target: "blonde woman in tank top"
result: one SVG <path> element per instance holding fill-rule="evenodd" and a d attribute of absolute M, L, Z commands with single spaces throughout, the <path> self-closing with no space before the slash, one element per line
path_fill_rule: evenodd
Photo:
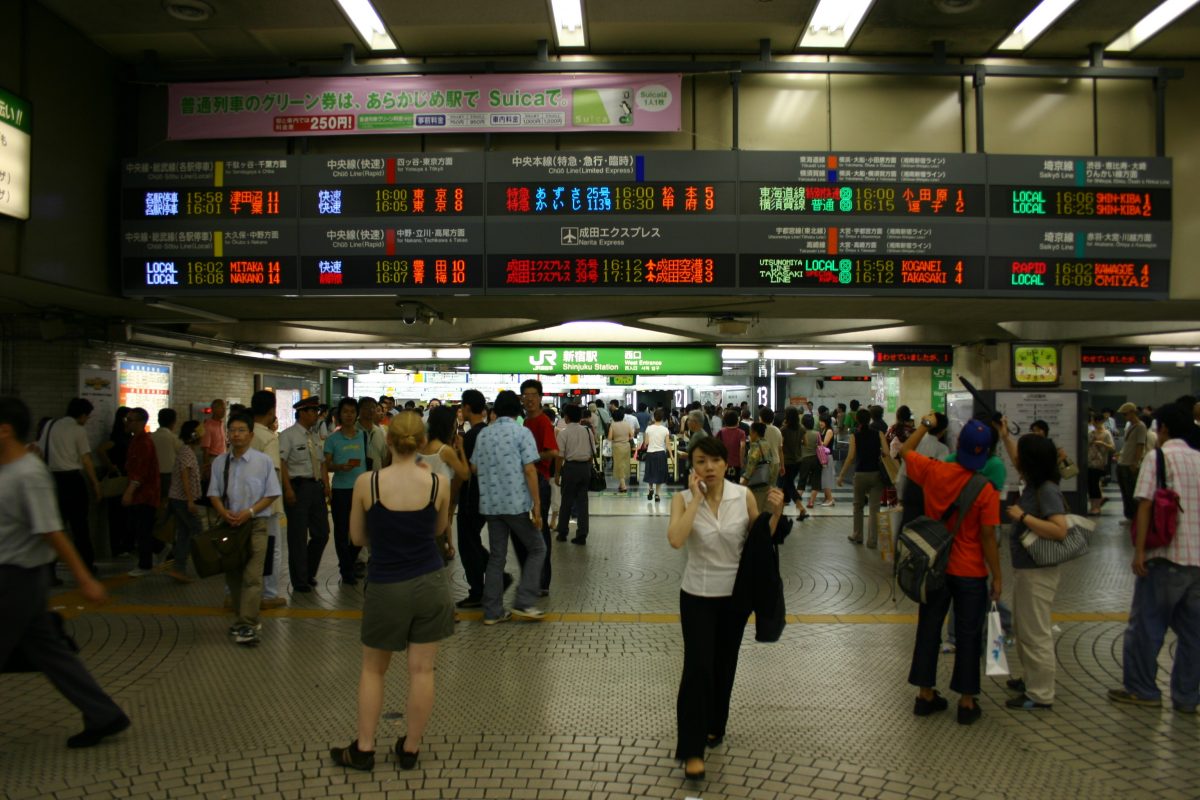
<path fill-rule="evenodd" d="M 698 438 L 689 451 L 691 470 L 687 490 L 673 497 L 667 536 L 673 549 L 686 548 L 687 556 L 680 593 L 680 614 L 684 645 L 684 667 L 677 700 L 677 760 L 685 762 L 685 776 L 692 780 L 704 779 L 704 748 L 720 745 L 725 733 L 738 656 L 748 614 L 735 610 L 733 590 L 743 547 L 760 511 L 750 489 L 726 480 L 727 454 L 724 444 L 713 436 Z M 784 506 L 784 492 L 773 487 L 767 495 L 767 510 L 771 511 L 770 528 L 773 534 Z"/>
<path fill-rule="evenodd" d="M 456 552 L 451 540 L 450 529 L 452 524 L 458 485 L 470 477 L 470 467 L 462 448 L 462 439 L 454 432 L 457 418 L 455 408 L 439 405 L 430 408 L 426 425 L 428 439 L 416 452 L 416 462 L 426 466 L 441 477 L 448 487 L 452 487 L 449 519 L 444 530 L 438 533 L 437 541 L 446 563 L 453 559 Z"/>

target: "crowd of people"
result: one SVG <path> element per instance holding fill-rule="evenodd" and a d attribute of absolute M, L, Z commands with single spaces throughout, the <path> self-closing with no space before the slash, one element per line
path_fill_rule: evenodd
<path fill-rule="evenodd" d="M 192 543 L 215 525 L 244 535 L 244 556 L 225 572 L 233 642 L 250 647 L 262 641 L 261 609 L 285 603 L 279 589 L 286 518 L 288 572 L 293 593 L 312 592 L 332 529 L 339 582 L 354 587 L 365 577 L 357 739 L 331 756 L 344 767 L 371 768 L 385 676 L 393 652 L 408 651 L 408 731 L 393 747 L 402 766 L 415 767 L 434 700 L 433 671 L 438 643 L 454 632 L 455 608 L 483 608 L 483 625 L 544 619 L 541 602 L 551 594 L 551 543 L 568 541 L 586 545 L 591 531 L 588 499 L 596 478 L 610 470 L 617 494 L 628 493 L 638 478 L 650 504 L 660 501 L 673 481 L 667 541 L 687 554 L 679 603 L 685 652 L 678 704 L 678 755 L 689 778 L 702 776 L 704 750 L 723 740 L 740 644 L 750 609 L 734 587 L 751 568 L 757 592 L 779 580 L 773 549 L 791 528 L 785 509 L 802 521 L 816 504 L 834 505 L 833 489 L 853 471 L 851 542 L 876 548 L 884 506 L 902 508 L 901 528 L 919 516 L 952 519 L 960 494 L 970 485 L 975 498 L 957 520 L 943 586 L 921 601 L 909 682 L 918 688 L 913 713 L 926 717 L 949 707 L 936 688 L 938 655 L 953 651 L 959 723 L 978 721 L 984 616 L 1005 585 L 997 532 L 1009 523 L 1013 597 L 1011 617 L 1021 675 L 1008 680 L 1013 710 L 1053 707 L 1055 668 L 1051 616 L 1061 569 L 1036 564 L 1022 543 L 1032 537 L 1062 541 L 1073 523 L 1059 480 L 1071 461 L 1040 420 L 1018 438 L 1004 419 L 967 421 L 950 448 L 946 415 L 932 411 L 918 419 L 903 405 L 889 425 L 880 406 L 756 409 L 745 407 L 629 408 L 616 401 L 547 406 L 540 381 L 532 379 L 490 401 L 473 388 L 463 392 L 460 405 L 397 406 L 391 397 L 344 398 L 329 408 L 312 396 L 295 404 L 296 424 L 278 433 L 275 394 L 255 391 L 247 408 L 214 400 L 209 419 L 179 422 L 173 409 L 159 411 L 154 433 L 142 408 L 119 409 L 109 439 L 93 450 L 84 429 L 93 408 L 86 399 L 72 399 L 63 417 L 45 421 L 31 444 L 29 410 L 16 398 L 0 398 L 0 606 L 10 623 L 0 635 L 0 662 L 22 649 L 84 713 L 85 730 L 70 743 L 85 747 L 126 728 L 130 721 L 64 646 L 45 608 L 55 559 L 66 565 L 86 599 L 103 601 L 87 511 L 93 502 L 105 501 L 112 554 L 136 553 L 135 578 L 161 571 L 176 581 L 191 582 Z M 1179 637 L 1171 685 L 1174 709 L 1195 714 L 1200 686 L 1200 408 L 1191 397 L 1151 412 L 1130 403 L 1091 415 L 1087 440 L 1088 512 L 1101 512 L 1101 488 L 1114 465 L 1133 544 L 1135 587 L 1124 653 L 1124 685 L 1108 694 L 1116 702 L 1157 705 L 1156 659 L 1168 627 Z M 1179 493 L 1178 532 L 1167 546 L 1146 546 L 1160 482 Z M 469 593 L 455 601 L 446 565 L 460 557 Z M 1021 490 L 1009 496 L 1001 447 L 1019 474 Z M 505 571 L 510 542 L 520 565 L 519 579 Z M 173 524 L 173 554 L 158 534 L 169 519 Z M 951 647 L 944 646 L 942 629 L 949 613 Z M 505 592 L 515 580 L 517 592 L 506 609 Z"/>

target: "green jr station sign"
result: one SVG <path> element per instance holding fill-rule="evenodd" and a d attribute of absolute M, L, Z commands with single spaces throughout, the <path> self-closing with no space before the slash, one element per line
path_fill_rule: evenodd
<path fill-rule="evenodd" d="M 677 376 L 722 374 L 720 353 L 715 347 L 660 347 L 614 346 L 590 347 L 572 345 L 524 347 L 500 346 L 475 346 L 471 348 L 470 369 L 472 373 L 510 374 L 515 373 L 618 375 L 664 375 Z"/>

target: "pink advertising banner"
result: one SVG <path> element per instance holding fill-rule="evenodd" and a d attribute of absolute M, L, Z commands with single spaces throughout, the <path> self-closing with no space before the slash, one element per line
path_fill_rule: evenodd
<path fill-rule="evenodd" d="M 600 131 L 666 132 L 679 131 L 681 74 L 516 74 L 508 75 L 401 76 L 291 79 L 177 84 L 169 86 L 168 138 L 176 140 L 325 135 L 462 133 L 467 132 L 547 132 Z"/>

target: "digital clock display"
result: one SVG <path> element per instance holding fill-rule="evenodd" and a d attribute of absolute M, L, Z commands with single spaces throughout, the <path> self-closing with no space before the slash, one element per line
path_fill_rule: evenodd
<path fill-rule="evenodd" d="M 865 257 L 754 255 L 741 254 L 738 284 L 742 287 L 757 287 L 779 291 L 851 291 L 858 289 L 922 290 L 926 293 L 957 293 L 984 288 L 983 258 L 978 256 L 879 256 Z"/>
<path fill-rule="evenodd" d="M 271 293 L 294 292 L 297 284 L 295 256 L 272 258 L 220 257 L 124 259 L 125 285 L 137 285 L 149 290 L 195 292 L 217 294 Z"/>
<path fill-rule="evenodd" d="M 1147 188 L 1086 188 L 992 185 L 990 189 L 990 216 L 1000 218 L 1007 218 L 1166 221 L 1171 220 L 1171 198 L 1169 189 Z"/>
<path fill-rule="evenodd" d="M 296 213 L 295 202 L 295 187 L 268 187 L 149 189 L 126 189 L 123 194 L 123 218 L 129 220 L 174 220 L 294 218 Z"/>
<path fill-rule="evenodd" d="M 581 256 L 571 255 L 488 255 L 487 288 L 492 289 L 521 289 L 537 291 L 550 291 L 567 288 L 630 289 L 664 292 L 712 288 L 734 288 L 735 284 L 734 255 L 679 254 Z"/>
<path fill-rule="evenodd" d="M 631 183 L 572 183 L 548 182 L 515 184 L 493 183 L 488 186 L 488 210 L 491 215 L 562 215 L 667 214 L 700 216 L 715 214 L 731 214 L 734 210 L 734 186 L 730 183 L 675 182 Z"/>
<path fill-rule="evenodd" d="M 483 288 L 482 258 L 477 255 L 419 255 L 397 256 L 361 255 L 322 256 L 305 256 L 302 260 L 301 288 L 314 294 L 336 294 L 338 290 L 378 290 L 384 292 L 432 290 L 450 291 Z"/>
<path fill-rule="evenodd" d="M 438 184 L 368 185 L 354 184 L 342 186 L 307 186 L 302 188 L 301 217 L 308 218 L 369 217 L 399 217 L 427 215 L 432 217 L 477 216 L 482 214 L 482 187 L 478 184 Z"/>

